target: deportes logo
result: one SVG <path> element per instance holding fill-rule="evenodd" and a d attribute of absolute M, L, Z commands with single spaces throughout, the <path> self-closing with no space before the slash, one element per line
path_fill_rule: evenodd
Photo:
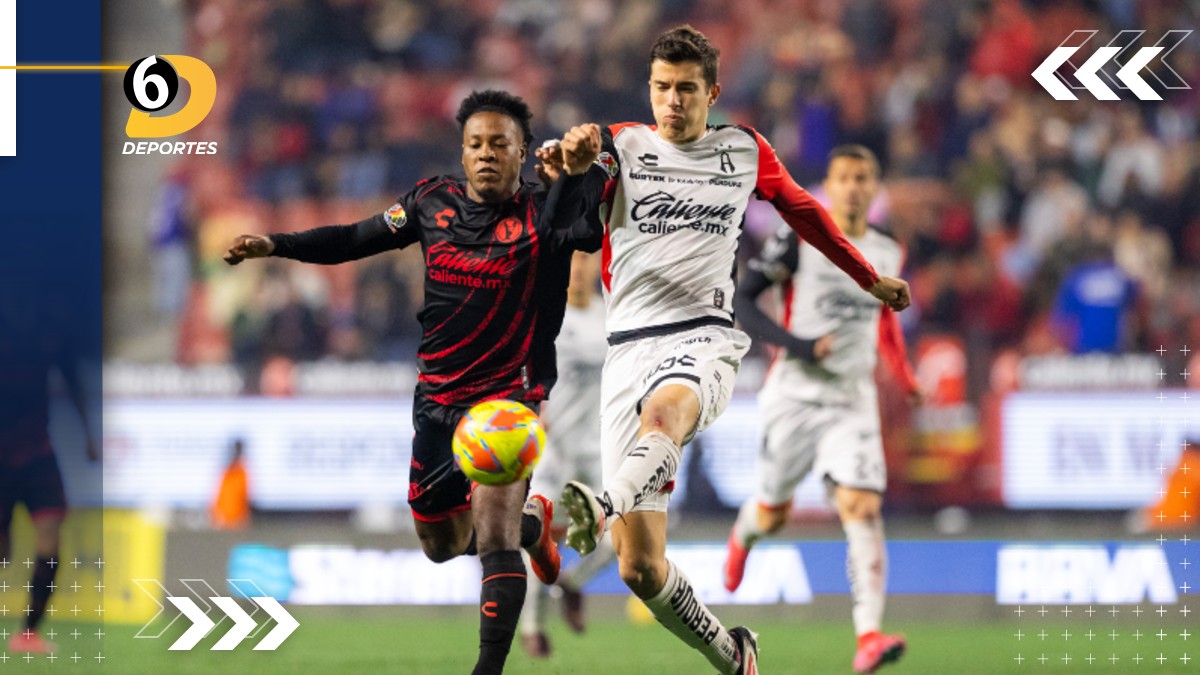
<path fill-rule="evenodd" d="M 204 120 L 214 106 L 216 95 L 216 80 L 212 69 L 201 60 L 185 55 L 154 55 L 133 62 L 125 73 L 123 85 L 125 95 L 132 106 L 126 125 L 126 135 L 131 138 L 165 138 L 181 135 L 193 129 Z M 140 142 L 126 141 L 122 154 L 216 154 L 218 144 L 214 141 Z M 185 103 L 174 112 L 163 113 L 178 98 L 182 82 L 187 82 L 190 92 Z"/>

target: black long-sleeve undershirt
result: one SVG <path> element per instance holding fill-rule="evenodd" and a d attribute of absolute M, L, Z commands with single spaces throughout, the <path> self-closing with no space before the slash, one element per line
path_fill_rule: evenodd
<path fill-rule="evenodd" d="M 799 338 L 768 316 L 757 304 L 758 297 L 775 283 L 760 270 L 751 267 L 746 270 L 737 288 L 734 299 L 734 310 L 745 331 L 754 339 L 761 340 L 785 349 L 789 356 L 810 362 L 815 362 L 814 349 L 816 340 Z"/>

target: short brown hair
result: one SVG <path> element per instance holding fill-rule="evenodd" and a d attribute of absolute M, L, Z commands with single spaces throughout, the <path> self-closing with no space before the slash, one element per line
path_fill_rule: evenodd
<path fill-rule="evenodd" d="M 685 24 L 662 33 L 655 42 L 650 52 L 650 64 L 659 59 L 674 64 L 685 62 L 695 62 L 701 65 L 704 78 L 709 87 L 716 85 L 719 60 L 719 50 L 712 45 L 706 36 L 691 26 Z"/>
<path fill-rule="evenodd" d="M 865 146 L 860 144 L 845 144 L 834 147 L 830 152 L 828 157 L 827 168 L 836 158 L 848 158 L 860 160 L 868 162 L 871 167 L 876 178 L 881 178 L 881 170 L 879 161 L 875 153 Z"/>

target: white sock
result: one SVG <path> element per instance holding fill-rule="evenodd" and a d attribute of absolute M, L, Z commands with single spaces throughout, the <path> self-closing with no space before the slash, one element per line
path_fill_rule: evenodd
<path fill-rule="evenodd" d="M 616 554 L 611 542 L 611 538 L 606 534 L 597 547 L 591 554 L 582 557 L 576 565 L 560 574 L 559 585 L 570 590 L 578 592 L 592 579 L 616 559 Z"/>
<path fill-rule="evenodd" d="M 767 532 L 759 526 L 759 514 L 760 504 L 757 499 L 751 498 L 743 503 L 739 510 L 733 529 L 735 538 L 743 548 L 748 550 L 760 539 L 767 536 Z"/>
<path fill-rule="evenodd" d="M 527 584 L 525 601 L 520 617 L 520 631 L 522 635 L 535 635 L 544 631 L 546 608 L 548 601 L 548 595 L 547 588 L 533 576 L 528 554 L 523 550 L 521 551 L 531 578 Z"/>
<path fill-rule="evenodd" d="M 847 559 L 847 572 L 853 599 L 853 621 L 857 636 L 880 630 L 885 603 L 886 581 L 886 557 L 882 521 L 876 518 L 868 521 L 854 520 L 844 522 L 843 527 L 848 540 Z"/>
<path fill-rule="evenodd" d="M 663 488 L 674 478 L 681 460 L 682 450 L 664 432 L 649 432 L 639 439 L 635 448 L 623 460 L 617 471 L 606 484 L 605 496 L 600 499 L 611 511 L 610 515 L 621 515 L 629 512 L 637 505 Z"/>
<path fill-rule="evenodd" d="M 661 624 L 691 647 L 701 652 L 710 663 L 722 673 L 733 673 L 738 667 L 736 642 L 699 598 L 686 576 L 668 559 L 669 569 L 666 584 L 653 598 L 645 601 L 646 606 Z"/>

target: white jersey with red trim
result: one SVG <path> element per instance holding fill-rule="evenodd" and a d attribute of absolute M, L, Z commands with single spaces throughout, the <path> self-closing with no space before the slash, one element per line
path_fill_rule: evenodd
<path fill-rule="evenodd" d="M 879 340 L 883 306 L 877 299 L 860 291 L 852 281 L 812 247 L 799 244 L 790 230 L 782 228 L 765 244 L 760 259 L 752 262 L 770 279 L 781 285 L 784 304 L 783 325 L 793 334 L 803 339 L 813 339 L 833 334 L 832 352 L 818 363 L 812 364 L 793 358 L 781 358 L 773 366 L 763 387 L 763 395 L 779 395 L 787 398 L 833 405 L 872 404 L 876 400 L 874 373 L 880 348 Z M 861 237 L 848 238 L 881 275 L 898 276 L 902 266 L 903 248 L 893 237 L 869 227 Z"/>
<path fill-rule="evenodd" d="M 677 145 L 658 137 L 654 126 L 622 123 L 603 130 L 603 150 L 598 161 L 613 177 L 606 189 L 607 233 L 603 253 L 603 277 L 608 307 L 607 327 L 612 340 L 629 339 L 681 324 L 731 323 L 737 245 L 748 200 L 752 194 L 771 201 L 797 233 L 830 257 L 864 289 L 879 277 L 844 238 L 821 207 L 791 179 L 766 140 L 752 129 L 740 126 L 711 127 L 697 141 Z"/>

